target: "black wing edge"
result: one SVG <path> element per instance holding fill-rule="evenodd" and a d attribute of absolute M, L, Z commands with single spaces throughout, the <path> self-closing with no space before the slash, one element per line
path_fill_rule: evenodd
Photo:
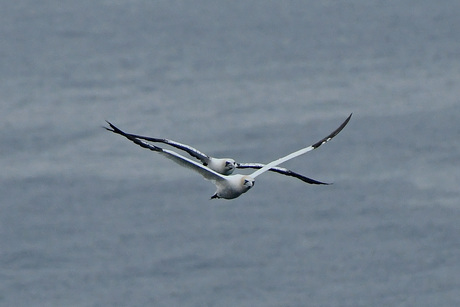
<path fill-rule="evenodd" d="M 339 133 L 343 130 L 343 128 L 347 125 L 351 118 L 353 113 L 351 113 L 343 123 L 335 130 L 329 135 L 311 146 L 316 149 L 317 148 L 323 144 L 329 141 Z"/>
<path fill-rule="evenodd" d="M 296 178 L 304 182 L 309 184 L 322 185 L 330 185 L 333 183 L 327 183 L 323 182 L 304 176 L 300 174 L 287 169 L 278 167 L 275 167 L 268 170 L 274 172 L 284 175 Z M 236 168 L 243 169 L 247 168 L 254 169 L 259 169 L 263 167 L 264 165 L 256 163 L 238 163 Z"/>
<path fill-rule="evenodd" d="M 161 143 L 171 146 L 184 151 L 188 153 L 191 156 L 199 160 L 205 165 L 209 163 L 210 156 L 209 158 L 209 156 L 190 146 L 177 142 L 168 139 L 160 138 L 149 137 L 140 135 L 125 133 L 124 134 L 125 136 L 129 136 L 133 138 L 146 140 L 147 141 Z"/>
<path fill-rule="evenodd" d="M 129 140 L 142 147 L 151 150 L 151 151 L 162 152 L 163 150 L 162 148 L 142 141 L 126 133 L 108 121 L 106 119 L 107 124 L 111 127 L 110 128 L 103 126 L 106 130 L 110 131 L 123 136 Z"/>

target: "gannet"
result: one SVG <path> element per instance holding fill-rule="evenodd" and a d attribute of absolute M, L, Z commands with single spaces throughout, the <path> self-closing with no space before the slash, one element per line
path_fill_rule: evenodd
<path fill-rule="evenodd" d="M 126 133 L 126 135 L 151 142 L 163 143 L 170 146 L 184 151 L 196 158 L 205 166 L 207 166 L 213 170 L 224 175 L 229 175 L 233 173 L 236 168 L 241 169 L 248 168 L 255 169 L 259 169 L 264 165 L 260 163 L 239 163 L 231 158 L 217 158 L 210 156 L 191 146 L 171 140 L 163 138 L 158 138 Z M 313 179 L 302 175 L 282 167 L 274 167 L 270 169 L 270 171 L 289 176 L 294 177 L 310 184 L 316 184 L 325 185 L 330 184 L 319 181 Z M 108 130 L 116 133 L 117 127 L 110 123 L 108 124 L 113 128 Z"/>
<path fill-rule="evenodd" d="M 227 199 L 234 199 L 245 193 L 254 186 L 256 177 L 285 162 L 317 148 L 331 140 L 334 137 L 349 123 L 352 113 L 339 127 L 326 137 L 311 145 L 296 151 L 262 166 L 253 172 L 252 174 L 247 175 L 237 174 L 225 175 L 216 171 L 205 165 L 197 162 L 181 155 L 173 151 L 156 146 L 132 135 L 127 134 L 107 121 L 111 128 L 103 127 L 108 130 L 121 135 L 138 145 L 160 154 L 180 165 L 188 168 L 200 174 L 206 179 L 212 182 L 216 185 L 217 191 L 211 196 L 211 200 L 220 198 Z"/>
<path fill-rule="evenodd" d="M 233 173 L 236 168 L 241 169 L 249 168 L 254 169 L 261 169 L 265 164 L 252 162 L 246 163 L 237 163 L 233 158 L 218 158 L 212 157 L 193 147 L 185 144 L 164 138 L 158 138 L 139 135 L 126 133 L 119 133 L 120 129 L 119 129 L 111 123 L 107 122 L 111 128 L 104 127 L 108 130 L 123 135 L 145 140 L 151 142 L 159 142 L 184 151 L 193 157 L 198 159 L 202 164 L 219 173 L 225 175 L 229 175 Z M 269 171 L 275 172 L 284 175 L 293 177 L 301 180 L 304 182 L 311 184 L 317 184 L 326 185 L 330 183 L 322 182 L 302 175 L 285 168 L 279 167 L 272 167 Z M 337 130 L 336 135 L 346 126 L 351 117 L 351 114 Z"/>

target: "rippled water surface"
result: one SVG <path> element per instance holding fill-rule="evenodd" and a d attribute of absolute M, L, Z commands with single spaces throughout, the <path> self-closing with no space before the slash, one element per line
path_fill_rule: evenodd
<path fill-rule="evenodd" d="M 23 0 L 4 3 L 0 12 L 0 145 L 0 306 L 460 306 L 460 195 L 459 188 L 460 140 L 460 25 L 458 1 L 208 1 L 126 1 L 41 1 Z M 128 132 L 168 138 L 190 144 L 211 155 L 247 162 L 267 162 L 319 140 L 338 126 L 353 111 L 349 125 L 330 143 L 311 153 L 287 162 L 284 166 L 321 181 L 334 182 L 328 186 L 307 185 L 295 179 L 267 173 L 259 177 L 253 190 L 233 201 L 209 200 L 216 188 L 200 176 L 100 128 L 109 120 Z"/>

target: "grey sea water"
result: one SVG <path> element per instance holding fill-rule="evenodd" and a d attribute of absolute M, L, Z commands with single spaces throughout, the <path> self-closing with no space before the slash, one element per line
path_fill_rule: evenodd
<path fill-rule="evenodd" d="M 0 29 L 0 306 L 460 306 L 460 98 L 460 2 L 454 0 L 344 1 L 243 1 L 117 0 L 95 1 L 22 0 L 1 2 Z M 254 188 L 236 200 L 208 200 L 216 188 L 196 174 L 100 128 L 109 120 L 128 132 L 168 138 L 190 144 L 211 155 L 265 163 L 319 140 L 338 126 L 353 111 L 349 125 L 331 143 L 283 165 L 308 176 L 335 184 L 328 186 L 307 185 L 295 179 L 268 173 L 258 177 Z"/>

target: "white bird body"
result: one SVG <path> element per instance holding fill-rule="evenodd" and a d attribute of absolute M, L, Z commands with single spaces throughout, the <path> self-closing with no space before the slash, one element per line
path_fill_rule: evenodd
<path fill-rule="evenodd" d="M 218 198 L 231 199 L 235 198 L 248 191 L 254 185 L 255 179 L 248 175 L 234 174 L 236 175 L 232 175 L 226 176 L 225 180 L 215 182 L 217 189 L 216 193 L 210 198 Z"/>
<path fill-rule="evenodd" d="M 128 136 L 156 143 L 163 143 L 186 152 L 191 156 L 199 160 L 204 165 L 215 171 L 224 175 L 231 175 L 237 167 L 239 169 L 244 169 L 248 168 L 253 169 L 261 169 L 265 164 L 252 162 L 246 163 L 237 163 L 234 159 L 228 158 L 216 158 L 208 155 L 189 145 L 164 138 L 149 137 L 140 135 L 125 133 L 126 138 Z M 302 175 L 285 168 L 279 167 L 273 167 L 268 170 L 276 173 L 296 178 L 304 182 L 309 184 L 328 185 L 328 183 L 322 182 Z M 107 129 L 113 132 L 117 133 L 115 127 L 111 127 L 114 129 Z"/>
<path fill-rule="evenodd" d="M 115 132 L 123 135 L 135 143 L 143 147 L 159 153 L 178 164 L 201 174 L 206 179 L 212 182 L 216 185 L 217 189 L 215 193 L 211 198 L 216 198 L 233 199 L 248 191 L 254 184 L 254 180 L 251 176 L 238 174 L 226 176 L 215 171 L 206 166 L 170 150 L 164 149 L 135 138 L 123 134 L 122 131 L 115 127 Z"/>
<path fill-rule="evenodd" d="M 216 185 L 217 189 L 215 193 L 211 198 L 216 198 L 233 199 L 248 191 L 254 184 L 254 178 L 249 175 L 236 174 L 227 176 L 219 173 L 197 162 L 182 156 L 176 152 L 158 147 L 139 140 L 141 142 L 142 146 L 158 152 L 168 158 L 180 165 L 186 167 L 199 173 L 206 179 L 212 182 Z"/>
<path fill-rule="evenodd" d="M 207 166 L 211 169 L 221 174 L 225 175 L 229 175 L 233 173 L 236 167 L 236 161 L 230 158 L 216 158 L 210 157 L 206 166 Z"/>
<path fill-rule="evenodd" d="M 126 133 L 122 131 L 109 122 L 107 122 L 111 128 L 105 128 L 108 130 L 123 136 L 140 146 L 161 154 L 171 160 L 178 164 L 201 174 L 206 179 L 211 181 L 216 185 L 217 189 L 211 199 L 217 198 L 232 199 L 236 198 L 247 191 L 254 186 L 256 177 L 274 168 L 278 165 L 308 152 L 317 148 L 323 144 L 329 141 L 343 129 L 351 118 L 351 115 L 342 123 L 340 127 L 335 130 L 329 135 L 316 143 L 280 158 L 260 167 L 250 175 L 244 175 L 240 174 L 228 175 L 222 174 L 225 172 L 233 172 L 231 161 L 234 159 L 219 159 L 207 157 L 203 163 L 199 163 L 183 156 L 173 151 L 156 146 L 134 136 Z M 197 152 L 192 147 L 192 151 Z M 187 147 L 189 151 L 191 147 Z"/>

